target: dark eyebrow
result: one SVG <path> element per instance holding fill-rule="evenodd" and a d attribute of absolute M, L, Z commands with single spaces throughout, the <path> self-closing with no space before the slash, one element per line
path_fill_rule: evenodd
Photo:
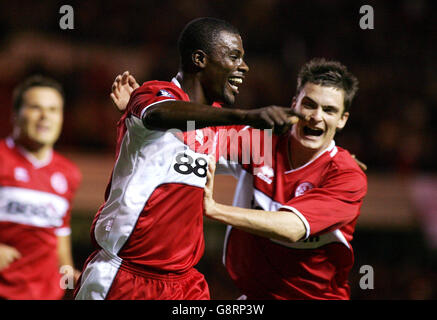
<path fill-rule="evenodd" d="M 307 96 L 306 96 L 301 100 L 303 101 L 305 99 L 310 101 L 307 101 L 308 104 L 308 102 L 311 103 L 309 104 L 316 105 L 317 107 L 318 103 L 314 101 L 314 100 Z M 329 108 L 334 109 L 337 113 L 340 109 L 336 106 L 328 105 L 324 105 L 324 106 L 321 107 L 324 108 Z"/>
<path fill-rule="evenodd" d="M 319 104 L 312 99 L 307 96 L 304 96 L 302 100 L 302 101 L 307 100 L 309 100 L 305 102 L 312 104 L 313 105 L 317 105 Z"/>
<path fill-rule="evenodd" d="M 239 56 L 243 56 L 244 54 L 241 50 L 237 49 L 231 49 L 230 52 L 231 54 L 235 54 L 235 53 L 239 55 Z"/>
<path fill-rule="evenodd" d="M 327 106 L 323 106 L 323 108 L 328 108 L 332 109 L 336 112 L 339 112 L 340 109 L 338 107 L 329 105 L 325 105 Z"/>

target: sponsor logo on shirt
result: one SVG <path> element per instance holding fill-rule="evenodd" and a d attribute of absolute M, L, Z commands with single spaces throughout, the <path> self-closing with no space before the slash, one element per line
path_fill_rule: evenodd
<path fill-rule="evenodd" d="M 303 240 L 293 243 L 284 242 L 272 239 L 270 239 L 271 241 L 290 248 L 299 249 L 315 249 L 330 243 L 340 243 L 344 244 L 348 249 L 350 246 L 343 234 L 339 229 L 334 230 L 334 231 L 316 236 L 312 236 L 307 239 Z"/>
<path fill-rule="evenodd" d="M 15 180 L 25 182 L 29 182 L 29 180 L 30 180 L 28 171 L 24 168 L 20 167 L 15 167 L 14 170 L 14 176 Z"/>
<path fill-rule="evenodd" d="M 4 211 L 10 214 L 21 214 L 31 216 L 38 216 L 42 218 L 47 218 L 54 217 L 58 215 L 56 210 L 51 204 L 43 205 L 37 205 L 35 204 L 11 200 L 7 202 Z"/>
<path fill-rule="evenodd" d="M 0 221 L 8 221 L 28 225 L 42 227 L 60 227 L 63 223 L 63 218 L 68 211 L 69 205 L 68 200 L 56 194 L 18 187 L 0 187 Z"/>
<path fill-rule="evenodd" d="M 302 195 L 306 192 L 310 190 L 315 187 L 309 182 L 303 182 L 297 187 L 295 193 L 295 197 L 301 196 Z"/>

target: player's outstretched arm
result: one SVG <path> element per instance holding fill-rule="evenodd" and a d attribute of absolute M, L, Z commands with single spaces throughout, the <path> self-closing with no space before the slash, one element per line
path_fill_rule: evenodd
<path fill-rule="evenodd" d="M 3 269 L 7 268 L 13 261 L 20 258 L 21 256 L 20 252 L 13 247 L 3 244 L 0 243 L 0 271 Z"/>
<path fill-rule="evenodd" d="M 126 108 L 128 103 L 131 95 L 133 91 L 139 87 L 139 85 L 136 80 L 129 72 L 130 71 L 126 71 L 122 74 L 117 75 L 111 87 L 111 91 L 110 96 L 113 102 L 119 111 L 123 113 Z"/>
<path fill-rule="evenodd" d="M 286 131 L 303 116 L 296 113 L 293 109 L 277 106 L 270 106 L 253 110 L 226 108 L 213 108 L 210 106 L 193 102 L 170 100 L 148 108 L 144 115 L 143 122 L 148 129 L 157 130 L 166 130 L 174 128 L 182 130 L 186 130 L 187 126 L 187 121 L 194 121 L 197 129 L 213 126 L 240 125 L 248 125 L 254 128 L 261 129 L 273 129 L 275 133 L 280 134 Z"/>
<path fill-rule="evenodd" d="M 275 106 L 270 106 L 259 109 L 250 110 L 242 109 L 211 108 L 210 106 L 192 102 L 176 101 L 171 101 L 160 103 L 158 107 L 152 107 L 147 110 L 143 120 L 145 125 L 148 129 L 159 130 L 166 130 L 174 128 L 185 130 L 187 126 L 187 121 L 195 121 L 197 128 L 202 128 L 210 126 L 231 125 L 248 125 L 260 129 L 273 129 L 276 134 L 281 134 L 285 132 L 300 119 L 304 119 L 304 117 L 290 108 Z M 114 104 L 120 112 L 124 112 L 130 99 L 132 93 L 139 85 L 134 76 L 129 73 L 129 71 L 125 71 L 122 75 L 118 75 L 112 84 L 110 96 Z"/>
<path fill-rule="evenodd" d="M 204 200 L 204 215 L 210 218 L 254 234 L 272 239 L 289 242 L 294 242 L 298 241 L 304 237 L 306 233 L 306 229 L 304 224 L 300 218 L 292 212 L 284 211 L 267 211 L 235 207 L 216 203 L 213 198 L 214 175 L 215 169 L 215 159 L 211 158 L 207 176 L 207 183 L 205 187 Z"/>

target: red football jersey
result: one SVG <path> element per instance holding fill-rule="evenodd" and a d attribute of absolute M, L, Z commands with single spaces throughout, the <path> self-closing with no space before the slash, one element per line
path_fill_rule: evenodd
<path fill-rule="evenodd" d="M 280 137 L 273 136 L 271 141 L 273 154 L 269 164 L 233 166 L 234 173 L 240 177 L 234 200 L 235 206 L 259 209 L 270 211 L 286 210 L 296 213 L 306 226 L 307 232 L 303 240 L 293 243 L 287 243 L 261 237 L 233 228 L 228 227 L 225 243 L 224 262 L 231 277 L 239 288 L 251 299 L 348 299 L 350 295 L 348 275 L 353 263 L 353 251 L 350 242 L 353 236 L 354 229 L 367 188 L 367 178 L 347 151 L 335 146 L 334 142 L 314 160 L 297 169 L 291 169 L 287 153 L 289 136 L 285 135 Z"/>
<path fill-rule="evenodd" d="M 8 267 L 0 271 L 0 298 L 11 299 L 59 299 L 63 297 L 64 291 L 60 285 L 59 261 L 57 250 L 57 236 L 66 236 L 70 234 L 70 215 L 72 199 L 79 185 L 81 178 L 80 170 L 71 162 L 54 151 L 49 160 L 43 163 L 38 161 L 19 147 L 15 146 L 13 140 L 9 138 L 0 142 L 0 243 L 15 247 L 20 253 L 22 257 L 16 260 Z"/>
<path fill-rule="evenodd" d="M 178 81 L 174 78 L 172 82 L 154 81 L 147 82 L 133 92 L 126 110 L 119 123 L 118 134 L 117 157 L 110 182 L 107 189 L 105 202 L 97 213 L 92 226 L 92 238 L 100 250 L 87 264 L 82 275 L 80 287 L 75 297 L 79 299 L 105 299 L 119 269 L 141 274 L 157 273 L 162 274 L 181 274 L 186 272 L 198 263 L 204 251 L 203 222 L 203 195 L 207 172 L 208 154 L 214 152 L 215 129 L 186 131 L 159 131 L 146 129 L 142 121 L 145 109 L 164 101 L 173 100 L 189 101 L 189 97 L 180 87 Z M 206 143 L 210 148 L 201 148 Z"/>

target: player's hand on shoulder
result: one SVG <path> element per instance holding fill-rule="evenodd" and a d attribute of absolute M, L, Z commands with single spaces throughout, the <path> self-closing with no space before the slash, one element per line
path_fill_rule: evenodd
<path fill-rule="evenodd" d="M 3 244 L 0 243 L 0 270 L 7 268 L 13 261 L 20 258 L 21 256 L 20 252 L 13 247 Z"/>
<path fill-rule="evenodd" d="M 250 110 L 247 111 L 246 120 L 247 118 L 247 124 L 254 128 L 261 129 L 273 129 L 275 134 L 282 134 L 288 131 L 291 127 L 291 126 L 299 121 L 299 119 L 305 119 L 304 116 L 297 113 L 289 107 L 283 107 L 272 105 L 266 107 Z"/>
<path fill-rule="evenodd" d="M 113 102 L 119 111 L 123 113 L 126 108 L 128 103 L 131 95 L 133 91 L 139 87 L 139 85 L 134 77 L 128 72 L 130 71 L 126 71 L 122 74 L 117 75 L 111 87 L 111 91 L 110 96 Z"/>
<path fill-rule="evenodd" d="M 359 159 L 356 158 L 356 155 L 352 154 L 351 155 L 352 157 L 358 165 L 363 171 L 366 171 L 367 169 L 367 165 L 359 160 Z"/>

